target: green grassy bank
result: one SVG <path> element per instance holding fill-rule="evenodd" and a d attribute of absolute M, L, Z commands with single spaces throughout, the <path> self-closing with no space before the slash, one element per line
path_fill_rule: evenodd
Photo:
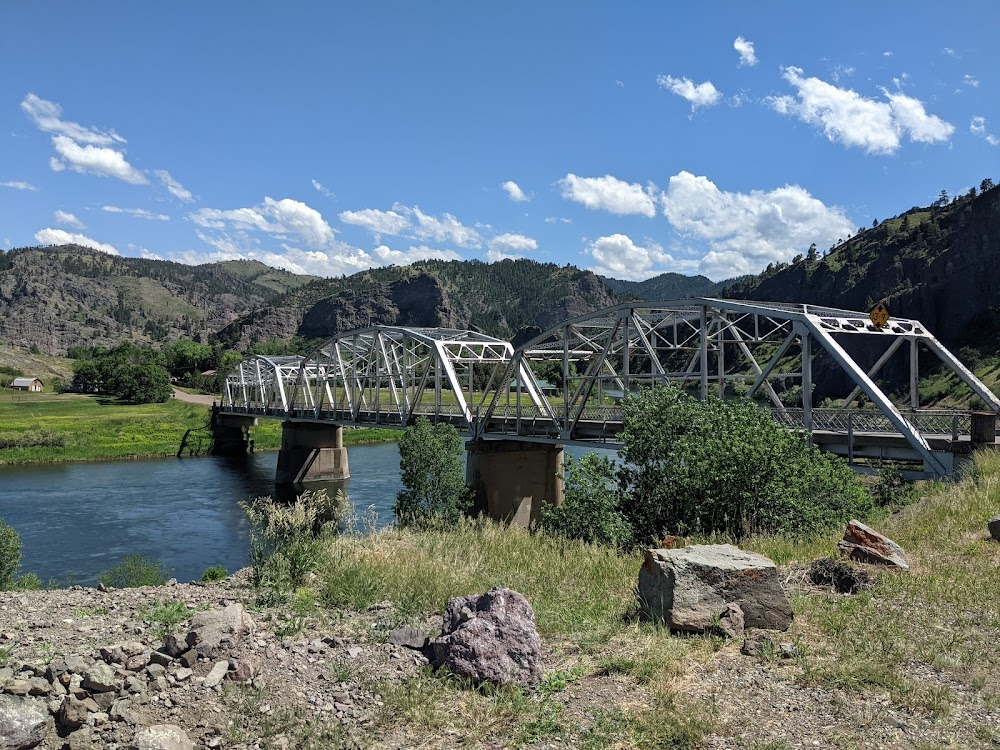
<path fill-rule="evenodd" d="M 995 669 L 1000 629 L 1000 545 L 988 539 L 985 520 L 1000 510 L 1000 454 L 979 455 L 975 477 L 954 484 L 924 486 L 917 500 L 898 512 L 869 520 L 905 548 L 912 568 L 908 574 L 873 568 L 874 587 L 851 597 L 810 585 L 806 565 L 818 556 L 834 554 L 841 529 L 800 541 L 771 537 L 753 537 L 742 544 L 779 560 L 796 615 L 791 629 L 775 638 L 796 645 L 793 658 L 741 656 L 740 644 L 714 635 L 682 637 L 636 618 L 634 589 L 642 557 L 484 522 L 466 522 L 453 529 L 426 531 L 390 529 L 366 536 L 338 536 L 327 543 L 315 583 L 294 593 L 295 614 L 280 615 L 299 628 L 347 609 L 363 613 L 378 605 L 375 639 L 401 624 L 433 622 L 449 598 L 504 585 L 522 592 L 532 602 L 543 641 L 546 679 L 537 690 L 472 691 L 428 671 L 395 687 L 370 675 L 387 703 L 377 731 L 379 746 L 466 747 L 692 748 L 713 747 L 778 750 L 802 746 L 801 739 L 822 736 L 824 747 L 855 749 L 874 747 L 961 748 L 1000 746 L 1000 726 L 990 719 L 1000 708 L 1000 673 Z"/>
<path fill-rule="evenodd" d="M 81 394 L 17 393 L 11 392 L 0 395 L 0 464 L 117 459 L 176 455 L 187 434 L 190 451 L 205 453 L 209 446 L 208 424 L 211 414 L 206 406 L 181 402 L 175 399 L 156 404 L 130 405 L 119 404 L 102 397 Z M 281 425 L 279 420 L 261 420 L 254 433 L 255 450 L 276 450 L 280 447 Z M 352 445 L 371 442 L 389 442 L 398 438 L 395 430 L 345 430 L 345 444 Z"/>

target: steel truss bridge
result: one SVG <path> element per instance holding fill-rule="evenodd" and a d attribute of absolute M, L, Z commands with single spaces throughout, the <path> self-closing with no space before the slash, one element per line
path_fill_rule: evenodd
<path fill-rule="evenodd" d="M 698 298 L 677 301 L 625 303 L 567 320 L 517 349 L 507 342 L 473 331 L 379 326 L 338 334 L 307 357 L 248 356 L 227 376 L 221 413 L 336 425 L 404 428 L 420 416 L 454 425 L 472 439 L 509 440 L 616 448 L 623 425 L 622 397 L 643 388 L 672 383 L 703 399 L 743 397 L 768 402 L 776 419 L 828 451 L 839 453 L 862 471 L 870 461 L 889 460 L 919 464 L 914 475 L 939 477 L 951 474 L 956 446 L 969 442 L 973 418 L 970 412 L 921 409 L 918 378 L 921 352 L 931 354 L 977 395 L 991 412 L 1000 412 L 1000 400 L 918 321 L 894 318 L 881 328 L 872 324 L 865 313 L 808 305 Z M 830 408 L 813 404 L 813 370 L 820 359 L 841 369 L 854 388 Z M 894 404 L 875 379 L 893 358 L 909 369 L 907 405 Z M 852 336 L 874 340 L 882 355 L 865 367 L 843 347 Z M 560 384 L 551 387 L 537 372 Z"/>

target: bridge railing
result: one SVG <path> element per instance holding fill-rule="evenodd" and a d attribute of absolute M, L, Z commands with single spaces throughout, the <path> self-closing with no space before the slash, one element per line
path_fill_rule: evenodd
<path fill-rule="evenodd" d="M 842 433 L 855 432 L 894 433 L 898 431 L 882 412 L 872 409 L 848 409 L 812 409 L 812 430 Z M 923 435 L 951 435 L 955 437 L 971 433 L 971 416 L 969 412 L 946 410 L 918 410 L 900 412 Z M 804 409 L 789 408 L 781 410 L 772 409 L 772 415 L 780 423 L 793 429 L 805 429 Z"/>

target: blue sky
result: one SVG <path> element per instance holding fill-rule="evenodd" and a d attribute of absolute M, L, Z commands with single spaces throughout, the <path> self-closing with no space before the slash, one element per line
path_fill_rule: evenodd
<path fill-rule="evenodd" d="M 668 270 L 722 279 L 803 253 L 813 241 L 822 249 L 877 220 L 1000 177 L 1000 72 L 995 49 L 1000 33 L 1000 4 L 987 0 L 950 6 L 912 0 L 905 2 L 778 3 L 461 3 L 61 2 L 0 4 L 0 243 L 6 247 L 75 241 L 111 252 L 199 263 L 244 256 L 299 272 L 332 275 L 429 258 L 499 259 L 516 256 L 576 265 L 621 278 L 643 279 Z"/>

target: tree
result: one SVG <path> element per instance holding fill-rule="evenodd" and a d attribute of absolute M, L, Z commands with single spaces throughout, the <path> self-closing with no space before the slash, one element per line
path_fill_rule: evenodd
<path fill-rule="evenodd" d="M 22 547 L 20 536 L 16 531 L 0 518 L 0 590 L 9 590 L 14 588 L 17 573 L 21 563 Z"/>
<path fill-rule="evenodd" d="M 146 403 L 167 401 L 171 394 L 170 378 L 163 365 L 165 361 L 162 353 L 140 348 L 129 342 L 125 342 L 106 352 L 95 352 L 92 358 L 74 361 L 74 387 L 83 391 L 109 394 L 131 403 Z"/>
<path fill-rule="evenodd" d="M 399 442 L 400 464 L 403 488 L 397 495 L 394 511 L 400 524 L 420 526 L 455 523 L 472 508 L 473 490 L 465 482 L 465 473 L 462 457 L 463 448 L 461 439 L 455 427 L 444 423 L 433 425 L 425 417 L 418 417 L 414 424 L 405 430 Z"/>
<path fill-rule="evenodd" d="M 807 261 L 811 264 L 816 262 L 818 256 L 817 247 L 815 243 L 813 243 L 809 246 L 806 257 Z"/>
<path fill-rule="evenodd" d="M 993 180 L 989 178 L 985 178 L 980 184 L 980 193 L 985 192 L 993 188 L 994 186 Z"/>
<path fill-rule="evenodd" d="M 568 457 L 566 463 L 564 501 L 558 506 L 547 504 L 542 507 L 542 526 L 546 534 L 619 548 L 627 546 L 631 542 L 632 534 L 629 524 L 619 509 L 619 499 L 617 489 L 614 485 L 616 466 L 611 458 L 588 452 L 578 462 Z"/>
<path fill-rule="evenodd" d="M 823 454 L 775 421 L 768 412 L 749 401 L 696 400 L 676 388 L 658 387 L 626 400 L 621 469 L 618 474 L 621 510 L 631 526 L 634 540 L 640 544 L 658 541 L 665 534 L 722 534 L 740 538 L 759 532 L 805 535 L 871 511 L 872 499 L 844 461 Z"/>

